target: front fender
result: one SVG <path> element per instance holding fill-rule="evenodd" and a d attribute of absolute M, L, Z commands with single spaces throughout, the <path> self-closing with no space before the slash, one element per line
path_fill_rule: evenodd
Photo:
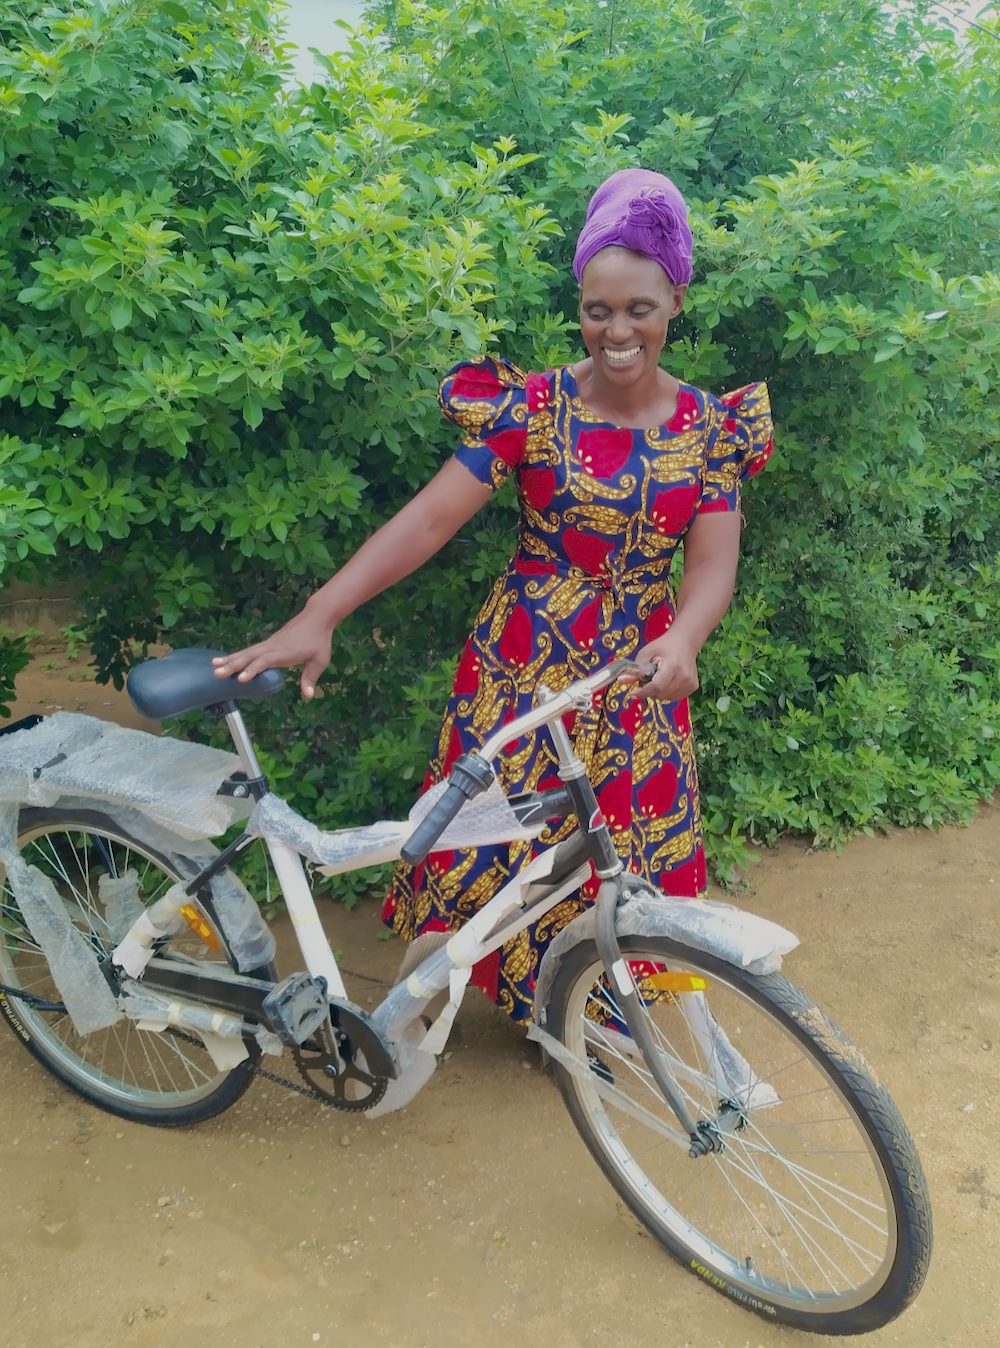
<path fill-rule="evenodd" d="M 714 901 L 677 898 L 655 890 L 644 882 L 627 876 L 605 881 L 623 891 L 616 912 L 616 932 L 619 938 L 634 936 L 665 936 L 721 959 L 754 974 L 770 973 L 781 967 L 782 958 L 799 944 L 798 938 L 780 925 L 729 904 Z M 596 908 L 590 907 L 562 929 L 550 944 L 542 960 L 536 983 L 534 1010 L 535 1022 L 543 1023 L 542 1016 L 559 967 L 566 954 L 582 942 L 596 939 Z"/>

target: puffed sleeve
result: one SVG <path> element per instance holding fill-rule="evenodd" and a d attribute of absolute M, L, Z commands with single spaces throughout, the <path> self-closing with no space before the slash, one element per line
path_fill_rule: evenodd
<path fill-rule="evenodd" d="M 703 490 L 697 513 L 739 511 L 741 484 L 761 471 L 771 457 L 773 450 L 773 427 L 768 391 L 765 383 L 759 381 L 713 400 L 717 424 L 714 439 L 709 442 Z"/>
<path fill-rule="evenodd" d="M 463 441 L 454 455 L 480 482 L 491 489 L 499 487 L 524 456 L 527 435 L 526 376 L 511 363 L 485 356 L 478 361 L 460 364 L 449 371 L 440 385 L 439 402 L 444 415 L 459 426 L 463 433 Z"/>

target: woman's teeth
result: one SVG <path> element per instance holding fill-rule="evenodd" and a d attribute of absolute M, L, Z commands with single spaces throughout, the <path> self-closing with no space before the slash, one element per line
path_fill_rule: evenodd
<path fill-rule="evenodd" d="M 618 363 L 623 364 L 633 359 L 641 352 L 641 346 L 636 346 L 626 351 L 612 350 L 604 347 L 604 356 L 612 363 Z"/>

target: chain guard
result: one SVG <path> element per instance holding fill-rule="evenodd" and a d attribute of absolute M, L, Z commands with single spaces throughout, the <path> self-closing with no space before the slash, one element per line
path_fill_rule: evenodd
<path fill-rule="evenodd" d="M 347 1112 L 364 1112 L 374 1107 L 384 1096 L 389 1078 L 376 1076 L 355 1062 L 347 1059 L 340 1063 L 323 1049 L 306 1044 L 292 1050 L 294 1060 L 303 1080 L 312 1093 L 334 1107 Z M 343 1052 L 350 1053 L 350 1045 L 343 1044 Z M 348 1085 L 353 1085 L 354 1091 L 348 1096 Z"/>

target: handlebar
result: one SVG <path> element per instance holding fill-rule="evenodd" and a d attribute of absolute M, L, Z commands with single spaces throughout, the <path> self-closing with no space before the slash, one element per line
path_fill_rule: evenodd
<path fill-rule="evenodd" d="M 488 788 L 494 778 L 492 767 L 475 752 L 463 754 L 453 765 L 446 790 L 430 809 L 401 849 L 401 858 L 409 864 L 416 864 L 424 859 L 449 823 L 453 820 L 465 803 Z"/>
<path fill-rule="evenodd" d="M 571 710 L 589 706 L 595 694 L 625 674 L 638 676 L 643 683 L 655 674 L 655 666 L 621 658 L 584 679 L 574 682 L 560 693 L 548 695 L 527 713 L 504 726 L 478 750 L 463 754 L 452 767 L 447 788 L 424 817 L 401 849 L 401 859 L 412 866 L 424 860 L 444 831 L 467 801 L 487 789 L 494 779 L 492 762 L 502 747 Z"/>
<path fill-rule="evenodd" d="M 400 854 L 403 861 L 414 866 L 423 861 L 448 824 L 452 822 L 468 798 L 460 786 L 452 782 L 418 825 L 414 832 L 402 847 Z"/>
<path fill-rule="evenodd" d="M 611 684 L 623 675 L 637 675 L 642 683 L 648 681 L 655 674 L 655 666 L 628 659 L 619 659 L 592 675 L 568 685 L 562 692 L 550 695 L 522 716 L 504 726 L 485 742 L 478 752 L 480 757 L 492 761 L 505 745 L 551 721 L 568 711 L 586 709 L 591 704 L 594 694 Z"/>

